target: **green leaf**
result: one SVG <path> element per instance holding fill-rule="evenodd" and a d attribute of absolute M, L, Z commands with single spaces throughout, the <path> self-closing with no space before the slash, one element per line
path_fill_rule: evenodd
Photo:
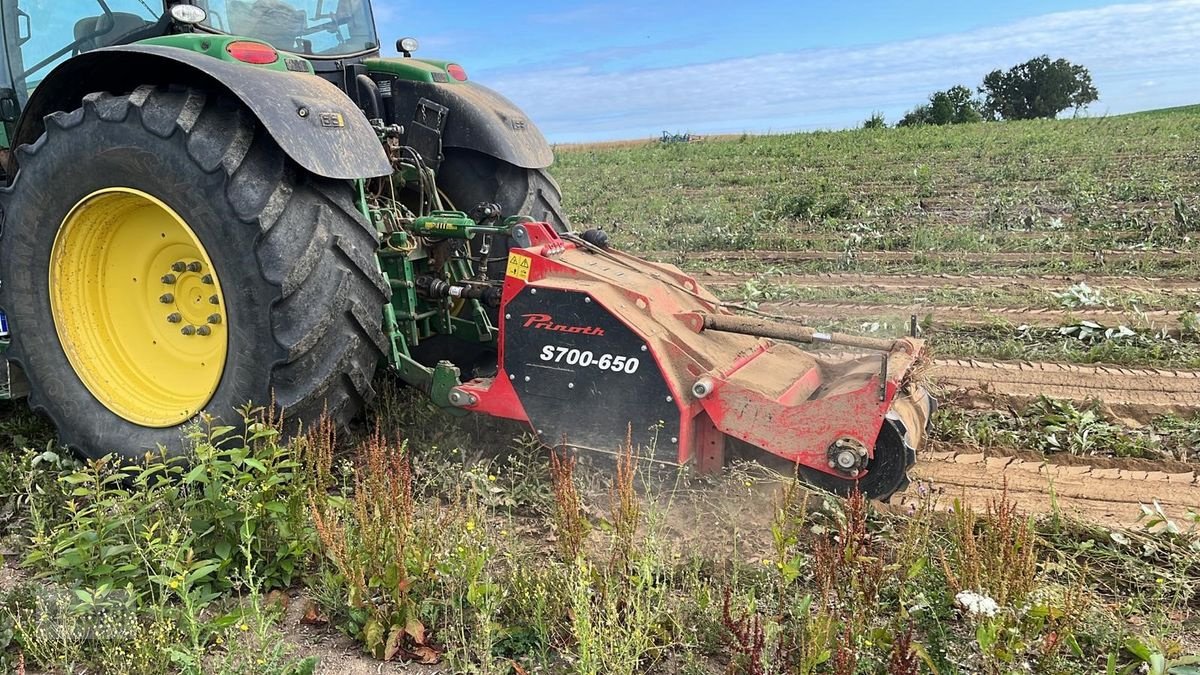
<path fill-rule="evenodd" d="M 1148 645 L 1135 638 L 1130 638 L 1125 641 L 1123 647 L 1143 662 L 1149 662 L 1153 653 Z"/>
<path fill-rule="evenodd" d="M 214 551 L 219 558 L 224 561 L 228 561 L 230 559 L 232 551 L 232 545 L 227 540 L 221 540 L 214 547 Z"/>
<path fill-rule="evenodd" d="M 188 583 L 192 584 L 199 580 L 208 576 L 221 567 L 221 562 L 213 562 L 211 563 L 205 564 L 191 571 L 186 578 Z"/>
<path fill-rule="evenodd" d="M 923 556 L 914 561 L 909 567 L 907 571 L 907 579 L 912 580 L 918 577 L 924 570 L 927 564 L 927 559 Z"/>
<path fill-rule="evenodd" d="M 243 461 L 246 465 L 257 470 L 262 473 L 267 473 L 267 468 L 262 462 L 258 460 L 253 458 L 248 457 Z"/>
<path fill-rule="evenodd" d="M 378 657 L 382 656 L 383 648 L 385 639 L 384 634 L 384 626 L 377 620 L 371 619 L 363 626 L 362 633 L 362 640 L 364 647 L 370 652 Z"/>

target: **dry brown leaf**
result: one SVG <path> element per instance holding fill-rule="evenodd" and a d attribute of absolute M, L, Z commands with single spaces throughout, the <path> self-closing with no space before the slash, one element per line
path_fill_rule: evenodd
<path fill-rule="evenodd" d="M 413 658 L 423 665 L 431 665 L 440 662 L 440 653 L 435 649 L 427 645 L 425 646 L 419 646 L 410 652 Z"/>
<path fill-rule="evenodd" d="M 304 615 L 300 620 L 301 625 L 324 626 L 329 623 L 328 617 L 322 613 L 316 603 L 311 600 L 306 602 Z"/>

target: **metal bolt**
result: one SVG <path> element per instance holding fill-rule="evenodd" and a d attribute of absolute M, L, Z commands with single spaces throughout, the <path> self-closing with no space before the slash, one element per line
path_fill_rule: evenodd
<path fill-rule="evenodd" d="M 209 326 L 204 325 L 197 328 L 197 334 L 203 336 L 207 336 L 211 334 L 211 330 Z"/>
<path fill-rule="evenodd" d="M 189 324 L 185 326 L 181 329 L 181 334 L 189 336 L 195 334 L 196 330 L 194 326 Z"/>
<path fill-rule="evenodd" d="M 302 118 L 306 118 L 309 114 L 309 111 L 307 107 L 300 107 L 297 112 L 298 116 Z"/>
<path fill-rule="evenodd" d="M 212 295 L 209 299 L 210 304 L 217 305 L 219 304 L 219 299 L 217 295 Z"/>
<path fill-rule="evenodd" d="M 678 438 L 676 437 L 672 437 L 671 440 L 672 443 L 678 443 Z"/>
<path fill-rule="evenodd" d="M 585 297 L 584 302 L 585 300 L 585 304 L 587 303 L 591 303 L 592 301 L 590 297 Z"/>
<path fill-rule="evenodd" d="M 642 345 L 640 350 L 644 352 L 648 350 L 648 348 L 646 345 Z"/>
<path fill-rule="evenodd" d="M 173 274 L 167 274 L 160 278 L 163 284 L 174 284 L 178 278 Z"/>
<path fill-rule="evenodd" d="M 510 380 L 515 380 L 516 376 L 512 374 L 509 375 Z"/>
<path fill-rule="evenodd" d="M 575 386 L 573 382 L 572 383 L 568 383 L 568 387 L 569 389 L 573 389 Z"/>
<path fill-rule="evenodd" d="M 669 402 L 673 402 L 673 397 L 669 395 L 666 397 L 666 401 Z"/>
<path fill-rule="evenodd" d="M 525 382 L 529 382 L 531 380 L 530 376 L 525 376 L 524 379 Z"/>
<path fill-rule="evenodd" d="M 167 316 L 167 321 L 171 323 L 177 323 L 181 322 L 182 318 L 179 313 L 172 313 Z"/>
<path fill-rule="evenodd" d="M 171 267 L 172 271 L 179 273 L 183 272 L 187 270 L 186 264 L 181 261 L 175 261 Z"/>
<path fill-rule="evenodd" d="M 187 265 L 187 270 L 191 272 L 200 272 L 202 268 L 201 263 L 197 261 L 193 261 Z"/>
<path fill-rule="evenodd" d="M 831 460 L 829 460 L 828 464 L 830 468 L 837 468 L 837 465 L 835 461 Z"/>
<path fill-rule="evenodd" d="M 221 323 L 222 317 L 218 314 L 211 314 L 207 319 L 208 324 L 217 324 Z"/>
<path fill-rule="evenodd" d="M 507 313 L 505 315 L 505 319 L 511 319 L 511 314 Z"/>
<path fill-rule="evenodd" d="M 169 304 L 173 302 L 174 298 L 173 294 L 169 293 L 164 293 L 166 294 L 161 295 L 159 299 L 160 303 L 165 304 Z"/>
<path fill-rule="evenodd" d="M 531 295 L 532 294 L 536 294 L 538 289 L 534 288 L 530 290 Z"/>
<path fill-rule="evenodd" d="M 200 280 L 205 284 L 213 284 L 213 277 L 209 274 L 205 274 Z"/>

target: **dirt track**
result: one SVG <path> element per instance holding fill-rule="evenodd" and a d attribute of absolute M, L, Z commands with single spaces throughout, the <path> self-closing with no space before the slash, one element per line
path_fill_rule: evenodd
<path fill-rule="evenodd" d="M 806 251 L 741 250 L 734 251 L 690 252 L 686 254 L 686 260 L 699 262 L 706 261 L 800 262 L 815 261 L 835 261 L 845 259 L 848 255 L 858 262 L 898 262 L 931 261 L 1022 264 L 1053 264 L 1072 259 L 1093 259 L 1097 261 L 1126 262 L 1152 262 L 1157 263 L 1194 260 L 1196 253 L 1188 251 L 1152 250 L 1039 251 L 1035 252 L 918 251 L 855 251 L 851 252 L 810 250 Z M 649 251 L 642 254 L 650 259 L 667 261 L 680 257 L 678 253 L 667 251 Z"/>
<path fill-rule="evenodd" d="M 722 272 L 709 270 L 696 274 L 696 278 L 702 285 L 714 289 L 739 287 L 754 279 L 766 279 L 775 284 L 802 287 L 855 287 L 902 290 L 948 288 L 992 288 L 1001 287 L 1061 290 L 1075 283 L 1086 282 L 1094 288 L 1113 289 L 1148 290 L 1186 294 L 1200 293 L 1200 280 L 1186 278 L 1087 275 L 1083 274 L 1057 275 L 1019 275 L 881 274 L 839 273 L 761 275 L 754 272 Z"/>
<path fill-rule="evenodd" d="M 1118 309 L 1090 308 L 1075 310 L 1051 309 L 1032 307 L 988 307 L 924 305 L 916 304 L 882 304 L 839 302 L 811 302 L 789 301 L 784 302 L 761 303 L 758 308 L 765 312 L 795 317 L 799 320 L 843 319 L 848 318 L 877 319 L 887 317 L 906 317 L 915 314 L 921 321 L 930 316 L 936 325 L 991 325 L 998 319 L 1012 323 L 1055 327 L 1086 320 L 1105 325 L 1150 326 L 1178 333 L 1185 311 L 1151 310 L 1137 313 Z"/>
<path fill-rule="evenodd" d="M 958 498 L 982 510 L 991 499 L 999 498 L 1007 482 L 1008 500 L 1016 502 L 1026 513 L 1045 514 L 1057 507 L 1063 513 L 1111 526 L 1129 526 L 1135 523 L 1141 511 L 1140 504 L 1150 504 L 1157 499 L 1170 517 L 1181 519 L 1189 509 L 1200 510 L 1200 485 L 1193 471 L 1151 471 L 1121 468 L 1102 468 L 1084 464 L 1064 465 L 1006 457 L 986 457 L 982 454 L 945 452 L 923 454 L 911 472 L 914 482 L 907 491 L 893 498 L 893 504 L 904 508 L 918 497 L 918 491 L 924 489 L 939 490 L 943 496 L 943 505 L 949 506 L 952 499 Z"/>
<path fill-rule="evenodd" d="M 1075 401 L 1101 400 L 1117 417 L 1128 417 L 1140 422 L 1165 412 L 1186 413 L 1200 410 L 1200 371 L 1034 362 L 1011 362 L 952 359 L 937 359 L 927 372 L 930 378 L 958 391 L 990 401 L 994 396 L 1013 400 L 1025 400 L 1041 396 Z"/>

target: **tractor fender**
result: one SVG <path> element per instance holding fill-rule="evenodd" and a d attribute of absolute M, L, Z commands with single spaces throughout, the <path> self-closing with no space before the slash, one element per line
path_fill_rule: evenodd
<path fill-rule="evenodd" d="M 443 147 L 463 148 L 477 151 L 525 169 L 539 169 L 549 167 L 554 161 L 553 151 L 540 131 L 516 105 L 494 90 L 472 82 L 449 84 L 443 84 L 397 80 L 393 85 L 397 103 L 397 118 L 406 124 L 408 120 L 418 120 L 417 107 L 423 98 L 448 108 L 442 139 Z"/>
<path fill-rule="evenodd" d="M 13 147 L 33 142 L 43 133 L 45 115 L 79 108 L 84 96 L 94 91 L 127 92 L 141 85 L 181 85 L 226 92 L 240 100 L 281 148 L 295 162 L 309 172 L 329 179 L 355 179 L 389 175 L 394 171 L 376 133 L 350 98 L 334 85 L 312 74 L 274 71 L 221 61 L 209 56 L 172 47 L 134 44 L 95 50 L 70 59 L 57 67 L 34 89 L 16 129 Z"/>

